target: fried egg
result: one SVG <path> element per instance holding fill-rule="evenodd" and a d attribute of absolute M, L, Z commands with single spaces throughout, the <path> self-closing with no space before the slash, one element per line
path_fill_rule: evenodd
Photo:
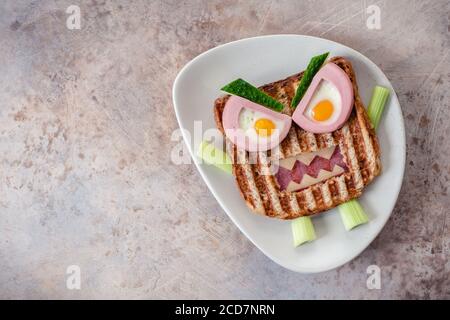
<path fill-rule="evenodd" d="M 284 121 L 277 120 L 272 118 L 266 114 L 246 108 L 242 108 L 239 117 L 239 127 L 243 130 L 250 141 L 257 143 L 259 142 L 264 143 L 272 138 L 276 138 L 278 132 L 282 131 L 285 125 Z"/>
<path fill-rule="evenodd" d="M 315 122 L 322 124 L 329 124 L 335 122 L 341 112 L 342 107 L 341 96 L 336 86 L 332 83 L 326 80 L 321 80 L 306 109 L 305 114 L 306 117 Z"/>
<path fill-rule="evenodd" d="M 223 125 L 225 133 L 229 139 L 239 147 L 249 151 L 264 151 L 269 150 L 277 146 L 287 135 L 291 126 L 291 117 L 287 115 L 274 111 L 250 101 L 237 96 L 231 96 L 228 101 L 223 112 Z"/>
<path fill-rule="evenodd" d="M 351 113 L 353 106 L 353 86 L 349 77 L 346 72 L 334 63 L 329 62 L 319 70 L 312 80 L 307 90 L 297 106 L 292 116 L 293 121 L 304 130 L 317 134 L 322 133 L 330 133 L 342 127 L 348 119 Z"/>

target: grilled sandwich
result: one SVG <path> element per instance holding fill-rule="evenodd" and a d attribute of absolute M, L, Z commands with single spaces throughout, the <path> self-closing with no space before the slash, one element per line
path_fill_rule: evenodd
<path fill-rule="evenodd" d="M 239 148 L 227 138 L 227 149 L 233 162 L 233 173 L 243 198 L 247 204 L 254 212 L 267 216 L 282 219 L 292 219 L 303 216 L 308 216 L 328 210 L 361 195 L 362 191 L 381 171 L 380 150 L 376 135 L 360 97 L 354 72 L 351 63 L 343 57 L 334 57 L 328 62 L 335 64 L 347 74 L 353 86 L 353 108 L 349 118 L 343 127 L 332 132 L 315 134 L 304 130 L 294 123 L 292 125 L 287 136 L 276 149 L 266 151 L 250 152 Z M 290 105 L 303 72 L 283 79 L 260 87 L 260 89 L 284 105 L 283 114 L 292 115 Z M 214 111 L 217 128 L 224 134 L 222 119 L 223 109 L 231 95 L 225 95 L 215 100 Z M 279 159 L 278 170 L 276 174 L 268 174 L 272 168 L 269 160 L 275 156 Z"/>

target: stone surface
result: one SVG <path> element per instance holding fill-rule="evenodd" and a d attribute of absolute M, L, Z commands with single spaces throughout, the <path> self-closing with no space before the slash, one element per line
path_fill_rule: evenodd
<path fill-rule="evenodd" d="M 450 120 L 450 29 L 448 1 L 375 1 L 381 10 L 381 30 L 369 30 L 366 25 L 368 1 L 132 1 L 20 1 L 4 0 L 0 14 L 1 105 L 0 110 L 0 298 L 288 298 L 450 298 L 449 232 Z M 407 165 L 403 187 L 393 215 L 377 239 L 358 258 L 336 270 L 315 275 L 295 274 L 270 261 L 243 236 L 218 205 L 192 165 L 175 166 L 168 161 L 174 143 L 169 138 L 177 125 L 171 102 L 171 85 L 179 69 L 196 55 L 219 44 L 246 37 L 277 33 L 308 34 L 338 41 L 363 53 L 380 66 L 395 86 L 404 113 L 407 135 Z M 77 3 L 81 9 L 81 30 L 66 29 L 66 7 Z M 66 285 L 66 267 L 77 264 L 81 269 L 81 290 L 67 290 Z M 381 290 L 368 290 L 366 268 L 373 263 L 381 266 Z"/>

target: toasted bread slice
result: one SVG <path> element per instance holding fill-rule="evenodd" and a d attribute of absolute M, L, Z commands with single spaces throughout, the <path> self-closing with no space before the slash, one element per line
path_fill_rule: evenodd
<path fill-rule="evenodd" d="M 293 122 L 288 135 L 281 143 L 277 151 L 280 159 L 339 145 L 341 151 L 348 168 L 346 172 L 315 184 L 298 191 L 290 192 L 281 190 L 274 176 L 260 174 L 269 169 L 266 160 L 271 151 L 257 153 L 257 163 L 252 165 L 249 161 L 249 153 L 244 150 L 239 150 L 232 142 L 227 139 L 227 148 L 233 161 L 233 172 L 242 195 L 248 206 L 254 211 L 260 214 L 281 219 L 290 219 L 319 213 L 360 196 L 364 187 L 370 183 L 381 172 L 380 150 L 376 135 L 359 95 L 355 76 L 351 63 L 343 57 L 335 57 L 330 60 L 344 70 L 348 75 L 353 85 L 354 93 L 354 106 L 351 116 L 343 127 L 331 133 L 315 134 L 303 130 Z M 259 88 L 285 105 L 284 113 L 291 114 L 290 104 L 303 72 Z M 222 115 L 225 105 L 230 95 L 220 97 L 216 100 L 214 110 L 217 127 L 223 134 Z"/>

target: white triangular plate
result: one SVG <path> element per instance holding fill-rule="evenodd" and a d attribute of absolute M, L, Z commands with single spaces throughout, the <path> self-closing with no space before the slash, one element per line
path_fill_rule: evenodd
<path fill-rule="evenodd" d="M 403 117 L 397 97 L 389 81 L 380 69 L 366 57 L 354 50 L 338 43 L 320 38 L 298 35 L 272 35 L 240 40 L 219 46 L 200 55 L 188 63 L 178 74 L 173 87 L 173 102 L 180 128 L 185 129 L 193 137 L 194 121 L 202 121 L 203 129 L 214 128 L 213 107 L 214 100 L 223 93 L 219 89 L 227 83 L 237 78 L 242 78 L 257 86 L 284 78 L 305 69 L 312 56 L 329 51 L 331 56 L 343 56 L 349 59 L 354 67 L 361 97 L 367 107 L 374 85 L 381 85 L 391 89 L 391 95 L 386 107 L 378 132 L 382 155 L 383 172 L 373 183 L 366 188 L 360 200 L 370 218 L 369 223 L 349 232 L 345 231 L 336 208 L 313 218 L 317 237 L 315 241 L 296 248 L 293 245 L 290 222 L 267 218 L 252 213 L 247 207 L 241 197 L 233 177 L 214 167 L 197 163 L 198 159 L 193 155 L 194 143 L 185 132 L 183 136 L 196 165 L 206 184 L 226 213 L 239 228 L 261 251 L 278 264 L 293 271 L 309 273 L 326 271 L 341 266 L 359 255 L 377 236 L 387 221 L 395 205 L 402 183 L 405 164 L 405 135 Z"/>

